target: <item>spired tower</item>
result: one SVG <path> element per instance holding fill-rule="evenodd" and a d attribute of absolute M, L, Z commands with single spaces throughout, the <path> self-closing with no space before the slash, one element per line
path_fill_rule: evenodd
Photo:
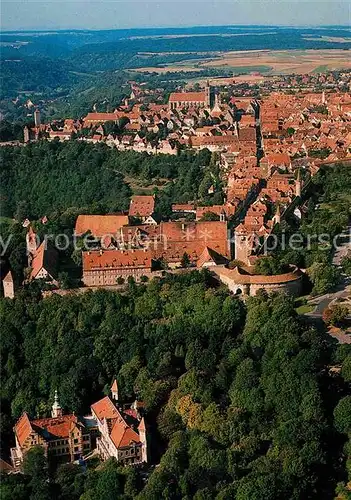
<path fill-rule="evenodd" d="M 63 413 L 63 412 L 58 400 L 58 393 L 56 389 L 55 391 L 54 402 L 52 406 L 52 413 L 51 411 L 52 418 L 55 418 L 62 417 Z"/>

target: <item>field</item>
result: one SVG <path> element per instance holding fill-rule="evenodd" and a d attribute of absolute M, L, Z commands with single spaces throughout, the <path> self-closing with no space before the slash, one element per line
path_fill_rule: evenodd
<path fill-rule="evenodd" d="M 138 68 L 138 71 L 152 71 L 160 73 L 164 73 L 168 71 L 197 71 L 210 68 L 227 69 L 231 70 L 234 74 L 239 73 L 261 73 L 265 75 L 293 74 L 291 73 L 302 74 L 324 72 L 331 70 L 347 69 L 351 69 L 351 60 L 348 50 L 336 49 L 328 50 L 290 50 L 272 51 L 268 50 L 216 52 L 209 54 L 209 57 L 205 59 L 193 59 L 182 62 L 173 63 L 167 66 Z M 258 75 L 249 75 L 256 79 L 261 77 Z M 246 81 L 247 77 L 241 79 Z"/>

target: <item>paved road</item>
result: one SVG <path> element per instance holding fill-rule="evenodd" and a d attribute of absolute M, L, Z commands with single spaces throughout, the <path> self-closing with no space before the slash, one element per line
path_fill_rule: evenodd
<path fill-rule="evenodd" d="M 307 304 L 315 306 L 314 311 L 304 314 L 312 319 L 322 320 L 323 311 L 331 304 L 342 298 L 351 298 L 351 277 L 346 275 L 343 272 L 342 277 L 342 282 L 334 292 L 326 294 L 322 296 L 310 299 Z M 351 235 L 351 224 L 347 230 L 343 231 L 342 236 L 342 240 L 335 252 L 333 258 L 333 264 L 340 268 L 342 258 L 347 255 L 351 248 L 350 233 Z M 330 331 L 331 336 L 337 339 L 341 343 L 351 343 L 351 334 L 346 334 L 341 331 Z"/>
<path fill-rule="evenodd" d="M 341 233 L 341 240 L 334 254 L 332 263 L 337 266 L 340 266 L 342 258 L 346 256 L 351 249 L 351 223 L 348 228 Z"/>
<path fill-rule="evenodd" d="M 310 305 L 315 306 L 315 309 L 311 312 L 305 314 L 311 317 L 322 317 L 323 312 L 329 305 L 329 304 L 337 299 L 342 298 L 351 297 L 351 286 L 346 284 L 341 288 L 343 289 L 309 300 L 308 303 Z"/>

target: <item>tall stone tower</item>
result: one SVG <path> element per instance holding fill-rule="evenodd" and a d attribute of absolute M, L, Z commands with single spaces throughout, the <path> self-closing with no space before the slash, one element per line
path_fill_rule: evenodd
<path fill-rule="evenodd" d="M 35 127 L 39 127 L 41 123 L 41 118 L 39 109 L 36 109 L 34 112 L 34 117 Z"/>
<path fill-rule="evenodd" d="M 138 429 L 140 440 L 142 444 L 142 461 L 146 463 L 147 463 L 148 459 L 147 452 L 147 446 L 146 429 L 144 417 L 143 417 L 140 422 Z"/>
<path fill-rule="evenodd" d="M 3 280 L 3 287 L 4 297 L 11 298 L 11 299 L 14 298 L 14 284 L 13 277 L 11 271 L 9 271 L 6 275 Z"/>
<path fill-rule="evenodd" d="M 62 417 L 63 412 L 58 400 L 58 394 L 56 389 L 55 391 L 54 402 L 52 406 L 52 413 L 51 411 L 52 418 Z"/>
<path fill-rule="evenodd" d="M 206 100 L 205 104 L 208 109 L 211 105 L 211 89 L 210 85 L 209 80 L 207 80 L 206 85 L 205 91 L 206 95 Z"/>
<path fill-rule="evenodd" d="M 297 177 L 295 183 L 295 193 L 296 197 L 300 197 L 301 195 L 301 187 L 302 189 L 301 176 L 300 169 L 298 169 Z"/>
<path fill-rule="evenodd" d="M 118 392 L 118 386 L 117 381 L 118 380 L 114 379 L 113 383 L 110 390 L 111 390 L 112 401 L 113 399 L 116 402 L 118 402 L 119 397 Z"/>
<path fill-rule="evenodd" d="M 31 142 L 30 141 L 30 132 L 28 126 L 25 126 L 23 130 L 24 142 L 25 143 Z"/>

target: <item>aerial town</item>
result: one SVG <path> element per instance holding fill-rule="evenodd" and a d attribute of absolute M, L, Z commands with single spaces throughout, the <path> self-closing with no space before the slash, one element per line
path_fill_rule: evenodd
<path fill-rule="evenodd" d="M 346 2 L 278 2 L 198 2 L 105 1 L 33 2 L 14 0 L 4 3 L 0 37 L 2 76 L 0 90 L 0 405 L 1 409 L 0 500 L 349 500 L 351 492 L 351 66 L 351 37 Z"/>
<path fill-rule="evenodd" d="M 75 238 L 93 237 L 95 243 L 91 248 L 82 250 L 82 286 L 88 289 L 94 287 L 120 287 L 131 279 L 138 283 L 163 274 L 165 269 L 174 272 L 195 268 L 208 268 L 235 293 L 254 296 L 259 289 L 286 291 L 299 295 L 302 272 L 292 266 L 289 272 L 276 276 L 255 275 L 254 266 L 275 226 L 281 224 L 286 214 L 292 211 L 299 219 L 306 203 L 302 193 L 322 164 L 351 160 L 351 94 L 326 90 L 321 93 L 306 91 L 296 94 L 276 90 L 259 100 L 248 97 L 233 97 L 207 82 L 203 90 L 194 92 L 185 90 L 170 94 L 167 104 L 144 103 L 144 95 L 141 87 L 131 81 L 131 97 L 112 113 L 91 112 L 81 120 L 66 119 L 62 122 L 41 123 L 39 109 L 34 112 L 35 127 L 24 130 L 24 142 L 44 140 L 103 142 L 112 148 L 157 154 L 177 154 L 179 149 L 210 150 L 218 164 L 224 184 L 225 204 L 200 207 L 194 199 L 185 204 L 172 204 L 172 220 L 161 220 L 155 214 L 155 195 L 135 195 L 131 198 L 129 212 L 104 215 L 78 215 L 75 227 Z M 31 227 L 30 221 L 26 219 L 29 280 L 43 280 L 51 285 L 51 293 L 60 293 L 56 273 L 58 253 L 50 241 L 41 241 Z M 3 280 L 4 296 L 13 297 L 15 292 L 10 270 Z M 119 126 L 120 134 L 107 133 L 105 128 Z"/>

